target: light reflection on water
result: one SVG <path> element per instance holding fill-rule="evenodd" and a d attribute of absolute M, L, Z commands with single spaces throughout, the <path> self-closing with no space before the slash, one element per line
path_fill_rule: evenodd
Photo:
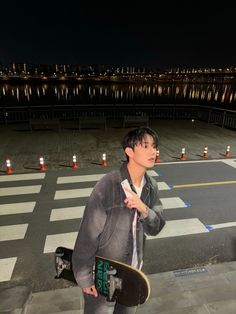
<path fill-rule="evenodd" d="M 229 104 L 233 106 L 236 104 L 236 90 L 235 85 L 227 84 L 180 84 L 176 83 L 172 84 L 160 84 L 142 84 L 137 85 L 133 84 L 114 84 L 110 85 L 88 84 L 80 84 L 76 85 L 64 84 L 56 85 L 52 84 L 34 85 L 27 84 L 23 85 L 7 85 L 9 84 L 0 85 L 0 105 L 7 105 L 28 104 L 32 105 L 49 103 L 53 105 L 70 103 L 158 103 L 171 103 L 169 102 L 196 103 L 203 102 L 209 104 Z"/>

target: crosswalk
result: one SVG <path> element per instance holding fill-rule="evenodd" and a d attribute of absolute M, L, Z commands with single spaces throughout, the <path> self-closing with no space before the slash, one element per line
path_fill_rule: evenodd
<path fill-rule="evenodd" d="M 57 177 L 57 184 L 60 188 L 61 186 L 65 189 L 55 190 L 54 201 L 63 200 L 67 200 L 85 198 L 89 197 L 94 187 L 67 189 L 66 186 L 80 183 L 89 182 L 93 185 L 105 175 L 105 174 L 98 174 L 75 176 Z M 200 233 L 205 232 L 209 232 L 207 228 L 197 219 L 188 219 L 170 222 L 168 222 L 165 232 L 154 238 L 168 237 Z M 63 245 L 70 248 L 73 248 L 75 243 L 78 232 L 69 232 L 67 233 L 55 234 L 47 235 L 44 248 L 44 253 L 53 253 L 58 245 Z M 82 218 L 85 207 L 85 203 L 83 206 L 77 206 L 58 208 L 53 208 L 51 212 L 50 219 L 51 222 Z M 189 207 L 190 203 L 184 202 L 180 197 L 166 197 L 161 199 L 164 209 L 172 209 Z M 160 175 L 155 170 L 151 170 L 147 173 L 158 180 L 157 183 L 159 192 L 173 189 L 168 183 L 159 180 Z M 174 233 L 172 229 L 175 229 Z M 152 237 L 147 239 L 153 239 Z"/>
<path fill-rule="evenodd" d="M 90 195 L 96 182 L 103 177 L 106 173 L 101 173 L 85 175 L 72 175 L 56 176 L 53 187 L 51 186 L 48 190 L 47 174 L 42 173 L 33 174 L 5 175 L 0 177 L 0 217 L 5 218 L 6 223 L 0 223 L 0 244 L 7 242 L 9 247 L 12 241 L 21 241 L 19 245 L 22 245 L 29 229 L 30 219 L 24 220 L 26 216 L 30 217 L 34 214 L 36 206 L 42 211 L 42 217 L 47 217 L 47 223 L 50 223 L 50 230 L 46 231 L 43 244 L 41 248 L 40 254 L 46 254 L 53 253 L 58 246 L 74 247 L 79 227 L 79 222 L 83 215 L 87 199 Z M 187 219 L 168 220 L 165 227 L 157 236 L 151 237 L 147 237 L 148 241 L 152 241 L 156 239 L 191 235 L 195 234 L 208 233 L 212 230 L 235 226 L 236 224 L 232 222 L 223 224 L 207 225 L 203 224 L 197 217 Z M 173 187 L 168 182 L 162 181 L 163 177 L 154 170 L 148 172 L 157 182 L 164 210 L 169 211 L 176 209 L 180 210 L 192 206 L 188 202 L 180 197 L 176 196 L 176 189 L 174 196 L 170 197 Z M 0 283 L 10 281 L 13 275 L 15 267 L 19 256 L 10 256 L 0 255 Z M 47 202 L 46 195 L 50 198 L 50 212 L 48 216 L 44 209 L 44 203 L 39 205 L 39 198 L 43 185 L 47 186 L 45 195 L 41 198 L 41 202 Z M 78 219 L 78 228 L 75 230 L 70 230 L 70 222 Z M 62 222 L 60 229 L 54 227 Z M 15 197 L 21 197 L 16 201 L 11 200 Z M 164 198 L 166 190 L 169 196 Z M 15 221 L 16 216 L 22 218 Z"/>
<path fill-rule="evenodd" d="M 36 205 L 36 201 L 26 201 L 22 202 L 13 202 L 8 203 L 0 204 L 0 216 L 3 217 L 8 215 L 12 216 L 22 214 L 32 214 Z M 0 226 L 0 243 L 5 241 L 22 240 L 24 239 L 28 228 L 28 223 L 20 223 L 18 224 L 8 224 Z M 32 195 L 39 194 L 42 186 L 41 184 L 34 185 L 28 184 L 29 185 L 20 186 L 0 187 L 0 200 L 5 197 L 19 196 L 24 197 L 28 195 Z M 17 185 L 22 182 L 27 183 L 27 181 L 31 182 L 35 180 L 43 180 L 45 177 L 45 173 L 35 173 L 31 174 L 24 174 L 8 175 L 0 176 L 0 184 L 7 184 L 12 183 Z M 5 258 L 0 258 L 0 282 L 10 281 L 14 270 L 18 257 L 16 256 L 12 256 Z"/>

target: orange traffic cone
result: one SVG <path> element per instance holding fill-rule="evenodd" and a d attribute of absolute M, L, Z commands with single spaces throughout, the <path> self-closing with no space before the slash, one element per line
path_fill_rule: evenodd
<path fill-rule="evenodd" d="M 203 158 L 208 158 L 208 148 L 205 144 L 203 155 Z"/>
<path fill-rule="evenodd" d="M 185 153 L 185 148 L 182 148 L 181 157 L 180 155 L 180 160 L 186 160 L 187 159 Z"/>
<path fill-rule="evenodd" d="M 77 169 L 78 168 L 78 164 L 76 159 L 76 155 L 73 155 L 73 162 L 72 167 L 73 169 Z"/>
<path fill-rule="evenodd" d="M 7 170 L 7 174 L 11 174 L 13 171 L 12 171 L 10 159 L 7 159 L 6 162 Z"/>
<path fill-rule="evenodd" d="M 107 166 L 106 155 L 106 153 L 103 153 L 102 158 L 102 166 L 105 167 Z"/>
<path fill-rule="evenodd" d="M 159 163 L 160 161 L 160 154 L 159 149 L 157 149 L 156 154 L 156 156 L 155 163 Z"/>
<path fill-rule="evenodd" d="M 39 164 L 40 168 L 39 170 L 43 172 L 43 171 L 47 171 L 46 170 L 44 162 L 44 158 L 42 157 L 41 156 L 39 160 L 40 162 L 40 166 Z"/>
<path fill-rule="evenodd" d="M 229 158 L 230 156 L 230 145 L 228 144 L 226 148 L 226 150 L 225 157 Z"/>

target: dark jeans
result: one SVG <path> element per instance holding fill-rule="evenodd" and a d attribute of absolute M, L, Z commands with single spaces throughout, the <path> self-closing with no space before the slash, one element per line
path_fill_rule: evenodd
<path fill-rule="evenodd" d="M 96 297 L 90 295 L 84 294 L 84 314 L 135 314 L 137 309 L 137 307 L 126 307 L 117 303 L 113 303 L 109 304 L 106 300 L 106 298 L 100 295 Z"/>

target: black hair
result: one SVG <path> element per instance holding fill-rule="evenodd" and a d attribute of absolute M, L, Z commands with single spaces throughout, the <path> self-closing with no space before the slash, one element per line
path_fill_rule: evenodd
<path fill-rule="evenodd" d="M 139 127 L 137 128 L 132 130 L 127 133 L 124 137 L 122 141 L 122 146 L 124 150 L 128 147 L 134 149 L 134 148 L 137 144 L 142 143 L 143 140 L 146 134 L 150 135 L 153 139 L 153 142 L 156 147 L 158 146 L 158 137 L 155 131 L 148 127 Z M 129 159 L 127 155 L 127 160 Z"/>

